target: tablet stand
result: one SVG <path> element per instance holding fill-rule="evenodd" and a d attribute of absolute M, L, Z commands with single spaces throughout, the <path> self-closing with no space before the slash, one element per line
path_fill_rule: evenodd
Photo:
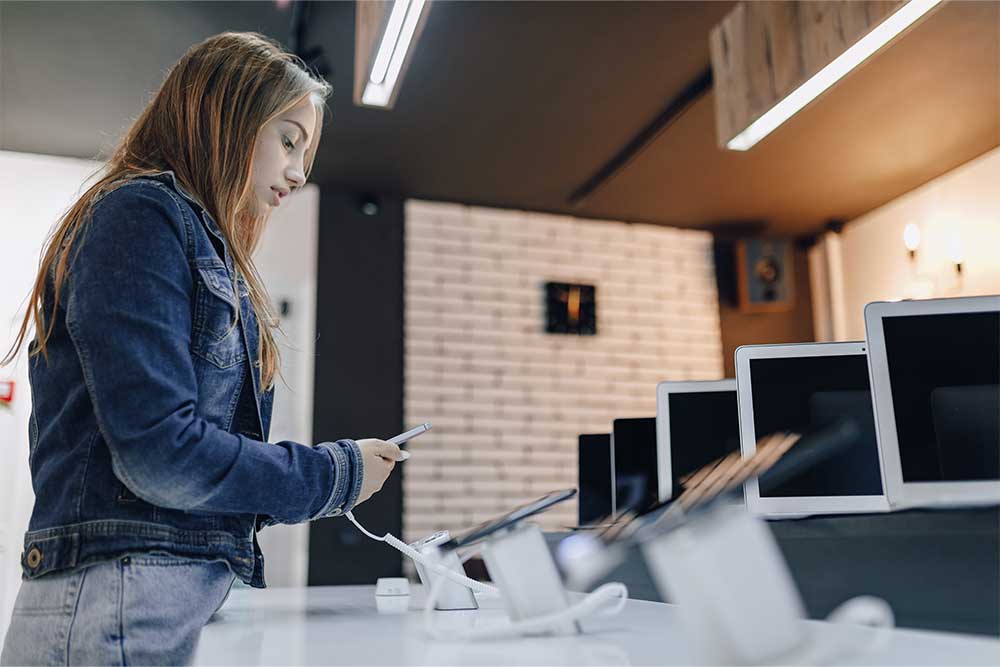
<path fill-rule="evenodd" d="M 801 644 L 803 639 L 804 606 L 782 556 L 766 524 L 740 508 L 721 504 L 671 531 L 655 537 L 643 545 L 643 554 L 661 596 L 679 605 L 680 619 L 701 660 L 716 664 L 754 664 L 771 661 Z"/>
<path fill-rule="evenodd" d="M 474 594 L 469 588 L 458 583 L 450 581 L 418 562 L 414 561 L 419 578 L 429 595 L 435 586 L 439 586 L 435 609 L 443 611 L 454 610 L 474 610 L 479 608 Z M 411 545 L 432 562 L 437 563 L 463 576 L 466 575 L 463 565 L 456 551 L 442 551 L 438 545 L 449 540 L 451 535 L 446 531 L 441 531 L 417 544 Z"/>
<path fill-rule="evenodd" d="M 483 547 L 482 554 L 486 566 L 493 581 L 499 589 L 509 618 L 514 622 L 557 613 L 569 607 L 566 592 L 541 530 L 536 524 L 520 523 L 511 529 L 488 538 Z M 578 634 L 580 630 L 578 623 L 572 620 L 553 623 L 543 634 Z"/>

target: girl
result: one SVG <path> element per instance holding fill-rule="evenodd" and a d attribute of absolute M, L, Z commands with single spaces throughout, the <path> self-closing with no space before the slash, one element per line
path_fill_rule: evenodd
<path fill-rule="evenodd" d="M 36 498 L 22 554 L 23 578 L 0 660 L 4 664 L 181 664 L 190 662 L 202 627 L 223 602 L 236 576 L 253 587 L 264 587 L 264 563 L 255 533 L 264 526 L 341 515 L 379 490 L 401 456 L 397 446 L 381 440 L 342 440 L 309 446 L 292 442 L 267 443 L 278 356 L 268 298 L 251 258 L 270 213 L 293 190 L 305 184 L 316 152 L 329 85 L 309 73 L 302 61 L 256 33 L 222 33 L 191 48 L 170 71 L 159 91 L 128 131 L 101 179 L 72 206 L 50 236 L 20 332 L 3 363 L 14 360 L 33 324 L 35 337 L 28 346 L 32 406 L 29 462 Z"/>

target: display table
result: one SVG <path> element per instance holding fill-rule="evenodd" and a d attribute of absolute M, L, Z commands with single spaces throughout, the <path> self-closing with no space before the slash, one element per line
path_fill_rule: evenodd
<path fill-rule="evenodd" d="M 883 514 L 824 516 L 768 522 L 812 619 L 823 619 L 839 604 L 856 595 L 871 595 L 883 598 L 893 607 L 898 627 L 1000 637 L 1000 508 L 968 509 L 908 511 Z M 625 562 L 600 581 L 621 581 L 627 585 L 633 598 L 663 602 L 643 559 L 637 549 L 631 551 Z M 545 534 L 553 551 L 570 533 Z"/>
<path fill-rule="evenodd" d="M 571 637 L 545 637 L 467 643 L 431 640 L 424 633 L 422 612 L 423 592 L 418 585 L 401 609 L 376 603 L 373 585 L 292 589 L 234 589 L 229 600 L 204 630 L 194 662 L 200 665 L 314 665 L 337 664 L 372 665 L 624 665 L 691 664 L 695 661 L 687 644 L 676 605 L 632 599 L 617 617 L 596 617 L 583 621 L 584 634 Z M 912 630 L 893 630 L 881 649 L 863 655 L 837 658 L 837 663 L 909 665 L 926 664 L 1000 664 L 1000 641 L 980 637 Z M 437 620 L 459 629 L 506 621 L 500 598 L 481 597 L 480 611 L 435 612 Z M 872 630 L 804 620 L 809 633 L 846 649 L 869 644 Z"/>

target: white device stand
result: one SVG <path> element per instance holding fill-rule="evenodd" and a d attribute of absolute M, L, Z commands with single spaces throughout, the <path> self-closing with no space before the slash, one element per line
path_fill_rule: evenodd
<path fill-rule="evenodd" d="M 615 582 L 602 585 L 570 607 L 554 563 L 539 529 L 534 526 L 511 530 L 490 538 L 489 542 L 498 547 L 489 555 L 483 554 L 494 580 L 518 581 L 511 588 L 511 593 L 504 595 L 505 605 L 512 622 L 494 627 L 482 628 L 456 634 L 451 629 L 444 631 L 434 628 L 433 613 L 437 595 L 446 582 L 457 583 L 479 593 L 495 594 L 500 593 L 494 586 L 473 580 L 445 566 L 439 556 L 425 554 L 388 533 L 381 537 L 372 534 L 359 524 L 350 511 L 344 516 L 369 538 L 385 543 L 400 551 L 437 576 L 424 607 L 425 626 L 429 635 L 437 639 L 467 640 L 474 639 L 494 639 L 530 634 L 560 634 L 579 632 L 577 619 L 599 612 L 608 615 L 618 614 L 628 601 L 628 590 L 623 584 Z M 418 542 L 433 551 L 439 550 L 437 534 Z M 541 587 L 536 589 L 521 585 L 519 568 L 530 575 L 527 579 Z M 613 606 L 607 608 L 607 602 L 614 602 Z"/>
<path fill-rule="evenodd" d="M 478 603 L 471 589 L 464 585 L 448 580 L 442 575 L 418 561 L 414 561 L 418 576 L 427 591 L 437 590 L 434 609 L 443 611 L 452 610 L 478 610 Z M 465 569 L 456 551 L 444 552 L 436 547 L 450 539 L 449 531 L 441 531 L 410 545 L 427 558 L 428 562 L 438 564 L 465 577 Z"/>
<path fill-rule="evenodd" d="M 663 535 L 654 537 L 643 545 L 643 553 L 661 596 L 678 604 L 685 630 L 701 660 L 717 664 L 753 664 L 770 661 L 793 650 L 803 642 L 804 626 L 800 621 L 805 615 L 804 606 L 782 556 L 766 524 L 740 508 L 721 506 L 710 511 L 704 516 Z"/>
<path fill-rule="evenodd" d="M 509 618 L 515 622 L 559 613 L 568 609 L 569 604 L 565 589 L 542 532 L 537 525 L 523 522 L 507 531 L 491 536 L 483 546 L 482 555 L 492 580 L 499 588 Z M 566 619 L 552 624 L 542 631 L 546 634 L 577 634 L 581 630 L 576 620 Z"/>

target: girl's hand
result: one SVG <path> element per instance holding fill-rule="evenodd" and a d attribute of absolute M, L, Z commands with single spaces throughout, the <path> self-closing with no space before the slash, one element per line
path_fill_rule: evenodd
<path fill-rule="evenodd" d="M 396 462 L 404 460 L 404 456 L 397 445 L 378 439 L 361 439 L 356 441 L 361 451 L 363 471 L 363 479 L 360 493 L 355 507 L 368 499 L 375 493 L 381 490 L 384 483 L 393 470 Z"/>

